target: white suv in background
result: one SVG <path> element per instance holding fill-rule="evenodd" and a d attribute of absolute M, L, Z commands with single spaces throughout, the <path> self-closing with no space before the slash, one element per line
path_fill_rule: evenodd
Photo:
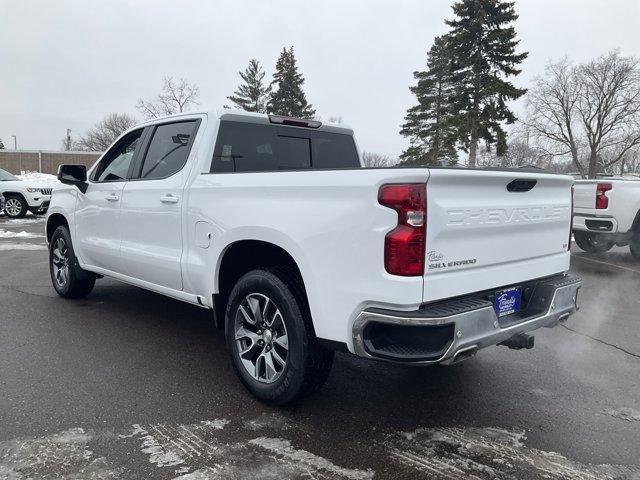
<path fill-rule="evenodd" d="M 53 187 L 52 185 L 44 185 L 40 183 L 21 179 L 0 168 L 0 194 L 4 196 L 5 202 L 4 211 L 7 216 L 11 218 L 23 218 L 28 210 L 35 214 L 43 214 L 47 211 L 49 204 Z"/>

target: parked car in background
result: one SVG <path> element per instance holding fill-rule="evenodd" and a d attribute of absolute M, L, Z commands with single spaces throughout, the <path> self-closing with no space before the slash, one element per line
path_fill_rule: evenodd
<path fill-rule="evenodd" d="M 0 168 L 0 192 L 5 198 L 4 213 L 11 218 L 22 218 L 30 211 L 35 214 L 45 214 L 49 205 L 53 186 L 49 185 L 44 185 L 27 180 L 23 180 Z"/>
<path fill-rule="evenodd" d="M 533 347 L 532 330 L 555 326 L 575 312 L 580 278 L 570 273 L 571 177 L 538 171 L 429 168 L 363 169 L 351 128 L 338 124 L 226 110 L 169 116 L 136 126 L 120 137 L 88 172 L 83 165 L 61 165 L 58 179 L 66 185 L 54 191 L 46 227 L 53 287 L 62 298 L 87 296 L 98 277 L 105 275 L 211 310 L 217 325 L 225 330 L 232 363 L 242 383 L 258 399 L 273 404 L 287 404 L 314 391 L 327 379 L 336 349 L 366 358 L 422 365 L 455 363 L 471 357 L 479 350 L 499 343 L 515 349 Z"/>
<path fill-rule="evenodd" d="M 606 252 L 614 246 L 628 246 L 634 258 L 640 260 L 640 180 L 635 179 L 611 177 L 591 180 L 576 180 L 574 186 L 574 209 L 573 232 L 576 243 L 582 250 L 592 253 L 599 253 Z"/>

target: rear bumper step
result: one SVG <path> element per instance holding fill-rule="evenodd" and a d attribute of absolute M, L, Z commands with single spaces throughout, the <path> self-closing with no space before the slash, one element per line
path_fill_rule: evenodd
<path fill-rule="evenodd" d="M 568 273 L 523 283 L 523 309 L 518 313 L 498 318 L 493 308 L 492 295 L 497 289 L 426 305 L 415 311 L 400 311 L 372 308 L 362 311 L 354 322 L 352 336 L 355 353 L 359 356 L 413 364 L 453 363 L 474 355 L 479 349 L 502 343 L 513 348 L 530 348 L 534 343 L 524 334 L 542 327 L 554 327 L 577 310 L 577 294 L 582 282 L 576 274 Z"/>

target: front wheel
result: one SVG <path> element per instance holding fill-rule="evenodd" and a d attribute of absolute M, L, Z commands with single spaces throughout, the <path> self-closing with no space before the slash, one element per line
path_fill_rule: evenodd
<path fill-rule="evenodd" d="M 68 298 L 82 298 L 88 295 L 93 289 L 95 282 L 95 277 L 92 273 L 82 270 L 79 266 L 73 248 L 69 231 L 66 226 L 59 226 L 52 236 L 49 247 L 49 255 L 50 273 L 53 286 L 56 291 L 61 297 Z"/>
<path fill-rule="evenodd" d="M 606 234 L 578 231 L 574 231 L 574 237 L 577 245 L 584 251 L 590 253 L 603 253 L 609 251 L 614 246 L 614 242 L 612 240 L 608 239 Z"/>
<path fill-rule="evenodd" d="M 252 270 L 237 282 L 230 295 L 226 311 L 226 338 L 234 369 L 244 386 L 258 399 L 271 405 L 283 405 L 292 403 L 316 391 L 327 380 L 333 361 L 333 352 L 325 349 L 319 344 L 313 334 L 304 291 L 293 275 L 284 270 L 276 269 Z"/>
<path fill-rule="evenodd" d="M 13 218 L 23 218 L 26 214 L 28 210 L 28 205 L 26 201 L 20 196 L 16 195 L 7 195 L 5 199 L 5 213 L 8 217 Z"/>

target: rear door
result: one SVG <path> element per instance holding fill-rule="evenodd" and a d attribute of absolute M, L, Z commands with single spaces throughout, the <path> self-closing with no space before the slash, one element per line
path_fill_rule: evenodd
<path fill-rule="evenodd" d="M 121 253 L 125 263 L 126 274 L 134 278 L 175 290 L 182 290 L 181 262 L 183 234 L 182 227 L 183 191 L 192 166 L 188 161 L 189 156 L 201 118 L 168 122 L 152 126 L 145 142 L 144 151 L 136 165 L 133 177 L 125 186 L 122 193 L 121 210 L 121 220 L 123 227 Z"/>
<path fill-rule="evenodd" d="M 482 171 L 451 169 L 432 169 L 427 185 L 427 223 L 426 262 L 424 280 L 424 301 L 456 296 L 517 283 L 569 270 L 568 246 L 570 231 L 572 177 L 558 175 L 503 171 Z"/>

